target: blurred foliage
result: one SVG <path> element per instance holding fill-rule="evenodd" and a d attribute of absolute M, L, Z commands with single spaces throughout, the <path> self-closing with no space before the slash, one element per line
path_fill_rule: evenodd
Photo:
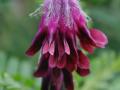
<path fill-rule="evenodd" d="M 120 80 L 120 70 L 119 65 L 120 67 L 120 53 L 118 56 L 115 52 L 111 51 L 103 51 L 105 52 L 100 52 L 96 57 L 92 58 L 91 67 L 91 74 L 87 77 L 84 78 L 79 76 L 78 74 L 74 73 L 74 76 L 75 90 L 120 90 L 120 84 L 119 86 Z M 32 74 L 35 64 L 34 65 L 31 61 L 27 60 L 20 61 L 18 58 L 14 57 L 8 57 L 5 53 L 1 52 L 0 53 L 0 61 L 1 59 L 0 68 L 0 90 L 39 90 L 40 86 L 40 79 L 39 81 L 32 77 Z"/>
<path fill-rule="evenodd" d="M 34 62 L 27 60 L 20 60 L 16 57 L 8 57 L 8 55 L 7 55 L 3 52 L 0 51 L 0 62 L 1 60 L 0 65 L 0 90 L 39 90 L 40 86 L 40 82 L 39 78 L 37 81 L 34 77 L 33 79 L 32 73 L 34 69 L 35 64 L 32 63 Z"/>

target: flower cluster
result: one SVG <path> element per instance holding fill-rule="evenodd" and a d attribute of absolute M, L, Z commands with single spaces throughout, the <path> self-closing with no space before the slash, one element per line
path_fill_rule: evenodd
<path fill-rule="evenodd" d="M 40 50 L 41 50 L 41 60 L 39 61 L 37 70 L 34 72 L 34 76 L 39 77 L 43 77 L 42 84 L 42 90 L 60 90 L 63 86 L 68 90 L 74 90 L 72 72 L 75 71 L 81 76 L 85 76 L 89 74 L 90 72 L 90 62 L 88 57 L 81 51 L 82 49 L 89 52 L 89 53 L 93 53 L 94 49 L 97 48 L 104 48 L 105 46 L 108 42 L 107 38 L 104 33 L 103 33 L 97 29 L 89 29 L 87 26 L 87 20 L 86 15 L 82 10 L 77 0 L 45 0 L 43 6 L 41 19 L 38 32 L 37 33 L 30 47 L 27 51 L 26 54 L 30 56 L 34 55 L 34 54 Z"/>

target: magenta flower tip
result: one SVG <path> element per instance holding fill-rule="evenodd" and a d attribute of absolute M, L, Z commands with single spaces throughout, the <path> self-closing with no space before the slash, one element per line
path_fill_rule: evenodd
<path fill-rule="evenodd" d="M 103 48 L 108 44 L 108 40 L 105 34 L 102 32 L 96 29 L 92 29 L 91 31 L 90 29 L 90 32 L 92 36 L 95 41 L 97 46 L 101 48 Z"/>

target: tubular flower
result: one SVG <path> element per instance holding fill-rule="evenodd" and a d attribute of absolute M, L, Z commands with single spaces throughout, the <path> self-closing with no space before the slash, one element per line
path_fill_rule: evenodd
<path fill-rule="evenodd" d="M 82 10 L 77 0 L 45 0 L 43 6 L 41 19 L 38 32 L 37 33 L 29 49 L 28 49 L 26 53 L 27 55 L 32 56 L 41 49 L 41 59 L 38 64 L 37 70 L 34 72 L 34 76 L 39 77 L 43 77 L 42 84 L 42 90 L 61 90 L 62 87 L 65 86 L 66 90 L 74 90 L 72 72 L 75 71 L 81 76 L 85 76 L 89 74 L 90 72 L 90 63 L 89 58 L 80 50 L 83 49 L 89 52 L 89 53 L 93 53 L 94 49 L 97 48 L 104 48 L 105 46 L 108 42 L 107 38 L 104 33 L 103 33 L 97 29 L 89 29 L 87 26 L 87 20 L 86 15 Z M 78 44 L 79 45 L 81 46 L 79 48 Z"/>

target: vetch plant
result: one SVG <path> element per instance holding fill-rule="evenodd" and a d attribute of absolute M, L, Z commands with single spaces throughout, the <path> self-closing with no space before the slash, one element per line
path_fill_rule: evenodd
<path fill-rule="evenodd" d="M 87 23 L 87 16 L 84 12 L 79 5 L 79 4 L 78 0 L 45 0 L 44 3 L 40 12 L 42 12 L 41 19 L 38 32 L 33 40 L 31 45 L 29 49 L 25 52 L 29 56 L 33 56 L 36 52 L 41 51 L 41 60 L 39 61 L 37 70 L 34 72 L 34 76 L 37 77 L 43 77 L 41 90 L 61 90 L 63 86 L 67 90 L 74 90 L 74 85 L 73 81 L 72 72 L 75 71 L 81 76 L 85 76 L 89 74 L 90 72 L 90 62 L 88 57 L 81 51 L 82 49 L 89 52 L 89 53 L 93 53 L 95 48 L 104 48 L 105 46 L 108 42 L 107 38 L 104 33 L 94 28 L 88 28 Z"/>

